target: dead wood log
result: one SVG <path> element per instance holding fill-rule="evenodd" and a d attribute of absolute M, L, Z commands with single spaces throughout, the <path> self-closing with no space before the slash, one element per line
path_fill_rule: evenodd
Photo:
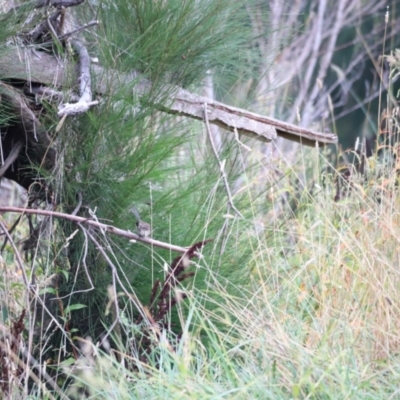
<path fill-rule="evenodd" d="M 172 114 L 183 115 L 195 119 L 204 120 L 204 104 L 207 104 L 209 122 L 231 131 L 236 129 L 240 133 L 264 142 L 270 142 L 278 136 L 309 146 L 315 146 L 316 142 L 322 145 L 337 143 L 337 136 L 332 133 L 324 133 L 304 128 L 242 109 L 234 107 L 197 95 L 178 87 L 169 87 L 172 100 L 168 103 L 156 104 L 160 110 Z M 43 85 L 61 87 L 71 87 L 76 77 L 70 74 L 72 68 L 49 54 L 41 52 L 32 52 L 26 49 L 10 47 L 6 53 L 0 60 L 0 76 L 4 79 L 19 80 L 38 83 Z M 135 83 L 134 87 L 139 97 L 149 93 L 152 88 L 151 82 L 141 76 L 138 72 L 134 71 L 129 74 L 124 74 L 95 65 L 92 65 L 92 76 L 94 83 L 94 91 L 100 95 L 105 95 L 119 84 L 126 86 Z"/>

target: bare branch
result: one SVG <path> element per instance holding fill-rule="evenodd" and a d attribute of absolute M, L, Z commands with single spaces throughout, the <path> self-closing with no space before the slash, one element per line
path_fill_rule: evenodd
<path fill-rule="evenodd" d="M 71 31 L 65 33 L 65 34 L 58 36 L 58 40 L 61 41 L 62 41 L 90 27 L 94 26 L 99 25 L 99 21 L 97 20 L 93 20 Z M 47 42 L 41 43 L 41 47 L 42 46 L 48 45 L 53 43 L 53 41 L 49 41 Z"/>
<path fill-rule="evenodd" d="M 132 232 L 120 229 L 111 225 L 104 224 L 93 220 L 77 216 L 48 210 L 30 209 L 25 208 L 1 206 L 0 208 L 0 212 L 6 212 L 41 215 L 67 219 L 77 223 L 85 224 L 112 234 L 128 238 L 129 239 L 149 244 L 155 247 L 163 248 L 181 253 L 186 253 L 189 248 L 174 245 L 156 240 L 148 237 L 146 238 L 140 236 Z M 0 226 L 3 224 L 0 220 Z"/>
<path fill-rule="evenodd" d="M 234 107 L 193 94 L 183 89 L 179 89 L 174 98 L 173 104 L 167 109 L 162 110 L 172 114 L 184 115 L 195 119 L 204 120 L 204 103 L 206 103 L 209 110 L 208 116 L 209 122 L 233 132 L 236 128 L 238 132 L 242 134 L 264 142 L 269 142 L 279 136 L 292 141 L 300 142 L 301 144 L 314 147 L 316 142 L 323 144 L 331 144 L 337 142 L 337 136 L 332 133 L 323 133 L 300 127 L 280 120 L 250 112 L 246 110 Z"/>
<path fill-rule="evenodd" d="M 65 95 L 63 92 L 44 86 L 33 86 L 29 89 L 29 93 L 31 93 L 41 97 L 42 99 L 46 99 L 47 101 L 56 100 L 58 101 L 63 99 Z M 79 96 L 76 95 L 72 93 L 68 95 L 71 100 L 75 102 L 79 102 Z"/>
<path fill-rule="evenodd" d="M 81 97 L 77 103 L 72 103 L 60 104 L 59 109 L 58 116 L 71 115 L 87 112 L 92 105 L 97 105 L 99 101 L 92 101 L 91 79 L 90 68 L 90 57 L 86 48 L 82 42 L 77 39 L 75 39 L 70 42 L 77 53 L 79 57 L 79 89 Z"/>

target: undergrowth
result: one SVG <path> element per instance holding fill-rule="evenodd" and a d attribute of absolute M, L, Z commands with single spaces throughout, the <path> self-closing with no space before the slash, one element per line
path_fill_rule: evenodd
<path fill-rule="evenodd" d="M 334 202 L 334 184 L 327 179 L 324 183 L 313 182 L 299 197 L 295 215 L 288 207 L 279 216 L 279 230 L 270 225 L 272 211 L 262 217 L 264 230 L 252 225 L 238 234 L 230 233 L 228 246 L 238 254 L 250 247 L 253 254 L 244 265 L 237 265 L 232 258 L 232 268 L 250 271 L 248 284 L 235 287 L 218 273 L 217 258 L 211 254 L 196 263 L 197 267 L 204 270 L 204 287 L 199 291 L 194 283 L 190 291 L 186 288 L 184 301 L 176 303 L 181 334 L 177 338 L 165 325 L 151 332 L 152 345 L 146 359 L 128 353 L 122 348 L 117 352 L 108 353 L 87 338 L 82 345 L 83 356 L 71 366 L 63 366 L 71 384 L 66 393 L 69 398 L 124 399 L 145 398 L 198 399 L 288 398 L 337 399 L 399 398 L 398 382 L 400 373 L 399 297 L 398 290 L 400 282 L 399 261 L 400 219 L 396 169 L 386 169 L 383 175 L 374 175 L 374 168 L 380 163 L 377 157 L 367 160 L 369 176 L 355 174 L 346 183 L 349 187 L 348 195 Z M 137 327 L 131 323 L 132 335 Z"/>
<path fill-rule="evenodd" d="M 118 172 L 125 161 L 121 148 L 129 155 L 130 150 L 121 139 L 124 113 L 106 104 L 102 109 L 111 113 L 87 120 L 84 140 L 78 134 L 70 156 L 88 158 L 87 165 L 77 162 L 70 181 L 84 191 L 89 184 L 99 189 L 85 206 L 89 218 L 111 219 L 118 227 L 125 228 L 134 225 L 126 214 L 115 209 L 134 202 L 141 203 L 146 217 L 153 212 L 144 206 L 155 207 L 155 238 L 195 244 L 187 258 L 172 258 L 171 252 L 159 253 L 150 246 L 132 243 L 73 225 L 56 248 L 52 234 L 56 221 L 41 237 L 49 249 L 26 258 L 37 277 L 36 305 L 31 303 L 27 292 L 36 286 L 22 285 L 15 249 L 8 243 L 1 261 L 5 271 L 0 282 L 3 340 L 1 340 L 1 389 L 11 398 L 38 398 L 155 399 L 248 399 L 388 399 L 400 398 L 398 384 L 400 371 L 399 332 L 399 258 L 400 222 L 396 146 L 381 139 L 375 156 L 366 159 L 355 152 L 354 158 L 362 160 L 362 168 L 347 166 L 345 171 L 333 169 L 326 152 L 301 150 L 298 163 L 265 168 L 262 151 L 248 155 L 248 146 L 238 141 L 227 143 L 225 158 L 235 206 L 245 215 L 242 219 L 228 207 L 217 164 L 193 137 L 191 124 L 184 136 L 167 139 L 155 134 L 151 146 L 138 147 L 134 156 L 147 161 L 137 164 L 137 171 L 128 165 L 132 180 L 139 189 L 132 195 L 130 185 L 122 192 L 119 185 L 129 175 L 114 175 L 102 167 L 107 164 Z M 154 79 L 182 80 L 181 84 L 190 84 L 197 70 L 188 70 L 185 80 L 172 69 L 164 77 L 162 65 L 170 58 L 185 60 L 186 54 L 176 52 L 143 52 L 143 69 Z M 39 342 L 34 341 L 35 318 L 44 294 L 51 296 L 50 304 L 59 304 L 58 320 L 40 320 Z M 79 305 L 60 295 L 57 278 L 46 276 L 49 265 L 72 286 L 69 293 L 83 292 Z M 95 320 L 97 337 L 80 337 L 79 331 L 98 310 L 107 318 Z M 81 241 L 75 245 L 81 290 L 68 263 L 68 253 L 79 234 Z M 105 161 L 92 162 L 91 139 L 100 150 L 111 147 L 111 138 L 115 139 L 114 153 L 105 152 Z M 150 112 L 134 121 L 139 145 L 145 128 L 149 129 Z M 41 352 L 55 332 L 60 335 L 59 347 Z M 144 29 L 141 40 L 156 43 L 164 34 L 149 36 Z M 193 66 L 202 70 L 201 58 L 188 46 L 197 62 Z M 70 209 L 75 208 L 76 191 L 71 190 Z M 71 315 L 79 313 L 79 326 L 71 324 Z M 127 36 L 106 26 L 109 34 Z M 75 122 L 73 126 L 79 133 L 84 123 Z M 390 125 L 396 133 L 398 128 L 394 117 Z M 122 61 L 129 63 L 130 59 L 126 53 Z M 164 15 L 161 2 L 157 13 Z M 182 21 L 182 35 L 188 34 Z M 88 274 L 87 259 L 93 270 Z M 136 2 L 136 12 L 143 5 Z M 84 177 L 77 184 L 75 176 Z M 152 26 L 153 19 L 143 20 Z M 132 131 L 124 133 L 132 139 Z M 97 206 L 103 213 L 96 215 Z"/>

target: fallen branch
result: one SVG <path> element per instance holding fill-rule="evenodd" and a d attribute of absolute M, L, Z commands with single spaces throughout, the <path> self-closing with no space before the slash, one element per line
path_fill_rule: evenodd
<path fill-rule="evenodd" d="M 71 41 L 72 46 L 78 55 L 79 57 L 79 86 L 80 98 L 77 103 L 70 103 L 60 104 L 58 114 L 61 117 L 65 115 L 74 115 L 87 112 L 92 105 L 97 105 L 99 101 L 92 101 L 91 79 L 90 68 L 90 57 L 86 48 L 80 40 L 75 39 Z"/>
<path fill-rule="evenodd" d="M 41 100 L 43 99 L 50 102 L 50 101 L 54 100 L 56 101 L 60 101 L 65 97 L 65 93 L 56 90 L 45 86 L 33 86 L 32 84 L 32 86 L 29 90 L 30 93 L 35 94 L 35 96 L 39 96 Z M 79 96 L 78 96 L 73 93 L 69 93 L 68 96 L 72 102 L 78 102 L 79 100 Z"/>
<path fill-rule="evenodd" d="M 240 134 L 252 137 L 259 141 L 268 142 L 279 136 L 306 145 L 315 147 L 315 142 L 321 144 L 332 144 L 337 142 L 337 136 L 332 133 L 323 133 L 304 128 L 275 119 L 224 104 L 192 93 L 178 87 L 170 86 L 172 102 L 168 104 L 158 104 L 157 107 L 164 112 L 177 115 L 182 115 L 204 121 L 204 103 L 206 103 L 209 111 L 208 116 L 209 122 L 231 131 L 237 130 Z M 66 71 L 72 70 L 65 64 L 61 64 L 51 55 L 41 52 L 35 54 L 25 49 L 9 48 L 0 61 L 0 77 L 11 79 L 16 79 L 39 83 L 50 86 L 63 87 L 70 87 L 71 78 Z M 96 85 L 94 89 L 100 95 L 107 94 L 118 85 L 126 86 L 134 83 L 135 92 L 141 97 L 151 92 L 152 86 L 151 82 L 147 80 L 137 71 L 133 71 L 129 74 L 124 74 L 95 65 L 92 65 L 91 72 Z"/>
<path fill-rule="evenodd" d="M 0 206 L 0 212 L 8 212 L 24 214 L 31 214 L 48 216 L 70 220 L 79 224 L 85 224 L 112 234 L 128 238 L 129 239 L 149 244 L 153 246 L 170 250 L 185 254 L 188 250 L 188 248 L 174 245 L 169 243 L 162 242 L 148 237 L 146 238 L 140 236 L 132 232 L 120 229 L 111 225 L 101 223 L 94 220 L 64 213 L 47 210 L 31 209 L 16 207 Z"/>

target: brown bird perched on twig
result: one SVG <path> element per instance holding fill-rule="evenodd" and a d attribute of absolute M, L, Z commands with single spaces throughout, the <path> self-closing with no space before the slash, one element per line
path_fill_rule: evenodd
<path fill-rule="evenodd" d="M 138 210 L 134 207 L 133 207 L 129 209 L 134 215 L 137 221 L 136 224 L 137 228 L 137 232 L 139 236 L 145 238 L 150 236 L 151 234 L 151 225 L 148 223 L 141 220 Z"/>

